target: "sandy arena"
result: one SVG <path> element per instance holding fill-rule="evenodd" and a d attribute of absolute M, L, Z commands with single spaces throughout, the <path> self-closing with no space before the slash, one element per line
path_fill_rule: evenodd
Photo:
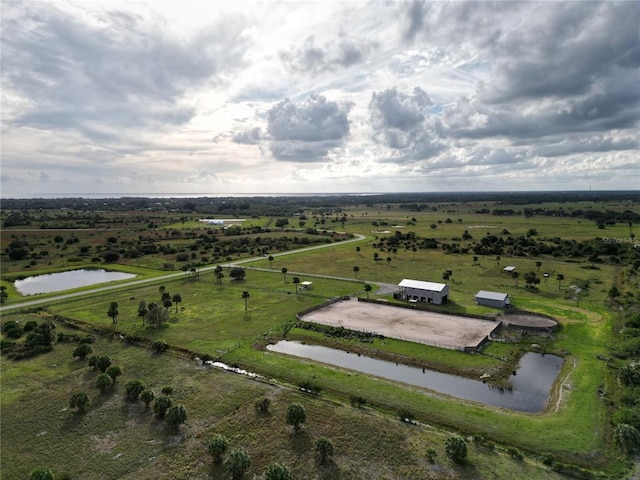
<path fill-rule="evenodd" d="M 341 326 L 348 329 L 360 331 L 365 331 L 393 338 L 446 348 L 461 350 L 468 348 L 475 348 L 498 326 L 497 322 L 465 317 L 428 312 L 419 310 L 351 300 L 338 302 L 328 306 L 300 316 L 300 320 L 332 326 Z"/>

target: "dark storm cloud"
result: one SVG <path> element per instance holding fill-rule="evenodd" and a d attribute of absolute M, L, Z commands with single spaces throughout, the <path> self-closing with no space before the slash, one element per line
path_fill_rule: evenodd
<path fill-rule="evenodd" d="M 548 8 L 540 9 L 538 20 L 528 20 L 521 27 L 511 30 L 492 50 L 498 57 L 490 80 L 479 89 L 480 99 L 492 103 L 502 103 L 522 99 L 555 96 L 561 97 L 592 94 L 612 83 L 612 78 L 629 71 L 637 72 L 640 61 L 640 46 L 638 42 L 638 33 L 640 26 L 640 4 L 636 2 L 564 2 L 560 4 L 550 4 Z"/>
<path fill-rule="evenodd" d="M 3 21 L 2 86 L 29 100 L 30 107 L 10 121 L 14 124 L 47 128 L 77 129 L 89 138 L 99 141 L 114 139 L 118 128 L 133 129 L 155 126 L 183 124 L 195 114 L 191 107 L 181 104 L 181 97 L 186 89 L 214 80 L 216 75 L 236 65 L 242 48 L 241 43 L 231 41 L 238 35 L 238 27 L 232 23 L 195 35 L 188 40 L 179 40 L 160 30 L 159 26 L 134 14 L 112 11 L 84 23 L 49 3 L 30 3 L 8 8 Z M 221 45 L 238 45 L 230 48 Z"/>
<path fill-rule="evenodd" d="M 555 136 L 566 135 L 568 143 L 582 150 L 580 139 L 597 132 L 629 129 L 637 131 L 640 120 L 640 45 L 637 38 L 640 25 L 640 2 L 612 2 L 457 2 L 413 3 L 405 5 L 405 37 L 414 39 L 416 45 L 426 42 L 439 47 L 449 44 L 451 50 L 469 58 L 470 66 L 485 66 L 486 74 L 471 97 L 445 109 L 442 118 L 442 132 L 445 137 L 478 139 L 499 137 L 537 147 L 556 143 Z M 609 145 L 612 150 L 625 143 L 602 142 L 599 149 Z"/>
<path fill-rule="evenodd" d="M 280 57 L 284 64 L 292 71 L 308 72 L 313 74 L 342 67 L 348 67 L 363 62 L 366 55 L 373 46 L 373 44 L 349 38 L 341 33 L 337 40 L 329 40 L 317 46 L 316 39 L 312 36 L 308 37 L 302 46 L 293 46 L 288 50 L 280 52 Z"/>
<path fill-rule="evenodd" d="M 433 104 L 427 93 L 416 86 L 411 93 L 398 92 L 397 88 L 391 88 L 381 92 L 373 93 L 369 106 L 371 125 L 374 130 L 374 140 L 378 143 L 395 150 L 397 154 L 392 161 L 428 158 L 438 153 L 442 147 L 436 137 L 435 124 L 430 118 L 428 122 L 425 116 L 427 111 Z"/>
<path fill-rule="evenodd" d="M 348 136 L 350 129 L 348 117 L 350 106 L 329 101 L 324 96 L 312 96 L 306 101 L 295 103 L 287 99 L 275 105 L 267 112 L 268 120 L 268 131 L 272 138 L 270 147 L 274 157 L 281 160 L 318 161 L 323 159 L 331 149 L 339 147 Z"/>

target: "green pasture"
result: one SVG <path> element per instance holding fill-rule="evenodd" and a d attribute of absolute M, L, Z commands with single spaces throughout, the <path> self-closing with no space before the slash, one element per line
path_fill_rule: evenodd
<path fill-rule="evenodd" d="M 373 244 L 399 230 L 453 244 L 466 229 L 476 241 L 486 234 L 519 236 L 535 227 L 537 239 L 552 238 L 591 240 L 597 237 L 628 238 L 629 226 L 621 223 L 601 230 L 590 220 L 565 217 L 498 216 L 475 213 L 476 209 L 512 208 L 518 211 L 529 206 L 479 202 L 471 204 L 435 203 L 436 211 L 409 212 L 394 205 L 355 206 L 328 215 L 308 208 L 305 227 L 365 235 L 363 240 L 295 253 L 269 252 L 275 259 L 236 257 L 223 263 L 225 276 L 220 286 L 212 271 L 50 303 L 45 311 L 119 333 L 167 343 L 221 359 L 274 380 L 267 384 L 212 370 L 197 368 L 194 361 L 153 354 L 144 348 L 101 337 L 95 347 L 113 356 L 126 372 L 111 392 L 101 396 L 93 386 L 96 373 L 69 357 L 73 345 L 59 344 L 52 353 L 21 362 L 2 360 L 2 478 L 21 478 L 42 460 L 58 473 L 77 473 L 84 478 L 225 478 L 220 467 L 212 467 L 203 445 L 213 433 L 224 433 L 236 444 L 245 446 L 253 457 L 249 479 L 275 460 L 289 465 L 299 478 L 539 478 L 557 478 L 534 457 L 547 454 L 561 461 L 585 466 L 605 478 L 622 478 L 625 465 L 611 444 L 610 408 L 615 391 L 614 370 L 598 357 L 609 357 L 616 340 L 608 292 L 612 285 L 624 285 L 628 292 L 637 292 L 637 282 L 620 276 L 624 266 L 548 256 L 520 257 L 447 254 L 441 249 L 381 253 Z M 500 312 L 473 303 L 477 290 L 508 292 L 515 307 L 551 315 L 561 322 L 552 341 L 525 335 L 520 345 L 490 343 L 481 354 L 472 355 L 389 339 L 366 343 L 337 339 L 291 327 L 297 313 L 340 295 L 364 295 L 365 283 L 398 284 L 403 278 L 448 283 L 451 290 L 448 311 L 492 315 Z M 547 410 L 534 416 L 462 401 L 409 386 L 266 351 L 264 346 L 285 336 L 471 377 L 487 372 L 497 375 L 511 364 L 497 357 L 515 358 L 534 343 L 544 343 L 546 350 L 566 357 Z M 108 236 L 134 241 L 139 235 L 153 235 L 187 251 L 200 233 L 220 227 L 205 226 L 196 219 L 217 215 L 161 215 L 153 218 L 162 225 L 144 232 L 148 219 L 138 215 L 136 227 L 128 230 L 126 223 L 101 230 L 70 230 L 62 236 L 78 235 L 82 242 L 104 246 Z M 124 402 L 124 383 L 137 377 L 157 388 L 170 383 L 176 388 L 176 399 L 187 406 L 191 418 L 178 435 L 168 431 L 139 406 Z M 392 419 L 401 408 L 411 410 L 419 421 L 528 451 L 524 462 L 508 458 L 502 450 L 470 449 L 470 464 L 460 468 L 444 460 L 444 432 L 427 426 L 409 426 Z M 38 250 L 49 250 L 48 258 L 31 265 L 29 260 L 2 263 L 2 285 L 7 287 L 9 304 L 30 299 L 17 296 L 12 283 L 17 277 L 87 266 L 87 260 L 67 259 L 63 245 L 53 243 L 54 231 L 32 233 Z M 137 313 L 140 300 L 160 303 L 160 285 L 171 294 L 180 294 L 183 302 L 168 309 L 169 320 L 161 329 L 143 325 Z M 176 263 L 174 254 L 122 259 L 112 267 L 151 279 L 169 272 L 161 270 L 166 262 Z M 303 437 L 293 438 L 282 419 L 288 402 L 303 401 L 310 413 Z M 339 452 L 333 465 L 318 466 L 308 452 L 319 435 L 331 436 Z M 68 411 L 68 398 L 77 387 L 91 392 L 93 405 L 84 417 Z M 258 217 L 239 224 L 274 229 L 267 236 L 306 236 L 305 232 L 275 229 L 275 218 Z M 634 209 L 636 205 L 576 202 L 563 208 Z M 252 403 L 265 394 L 274 401 L 272 415 L 258 416 Z M 321 388 L 321 398 L 302 395 L 290 387 L 307 380 Z M 230 280 L 228 264 L 237 261 L 249 267 L 244 281 Z M 2 232 L 2 247 L 32 232 L 12 230 Z M 535 290 L 525 288 L 524 273 L 536 271 L 541 281 Z M 296 292 L 293 277 L 314 282 L 311 290 Z M 353 396 L 365 398 L 368 406 L 363 410 L 347 406 Z M 427 447 L 439 451 L 435 468 L 424 459 Z M 106 313 L 114 300 L 120 306 L 117 325 Z M 513 264 L 520 275 L 517 282 L 502 268 Z M 21 312 L 2 315 L 7 319 L 30 315 Z M 393 298 L 376 292 L 375 284 L 370 298 Z M 299 218 L 292 215 L 289 227 L 298 227 Z M 447 282 L 441 276 L 446 269 L 453 273 Z M 54 298 L 57 294 L 45 294 L 36 298 Z M 211 252 L 196 251 L 198 258 Z M 260 234 L 246 234 L 253 241 Z M 244 292 L 250 293 L 245 308 Z"/>
<path fill-rule="evenodd" d="M 387 412 L 409 407 L 423 421 L 484 435 L 498 442 L 508 442 L 528 451 L 551 453 L 565 459 L 576 457 L 576 461 L 598 466 L 604 463 L 605 439 L 592 433 L 603 429 L 604 406 L 595 393 L 606 377 L 604 363 L 594 360 L 611 336 L 607 317 L 591 313 L 569 303 L 555 308 L 567 321 L 563 326 L 561 339 L 548 347 L 555 349 L 566 349 L 577 362 L 575 368 L 570 360 L 564 367 L 571 379 L 572 389 L 564 394 L 561 409 L 540 415 L 525 415 L 430 395 L 414 388 L 401 388 L 396 384 L 263 351 L 253 347 L 281 337 L 285 325 L 293 320 L 298 312 L 332 297 L 358 292 L 359 283 L 313 278 L 313 290 L 296 294 L 291 282 L 292 274 L 271 273 L 249 270 L 245 282 L 234 282 L 224 278 L 222 287 L 216 284 L 214 274 L 208 273 L 195 277 L 187 276 L 164 284 L 167 292 L 181 294 L 183 301 L 176 312 L 172 306 L 168 324 L 164 328 L 143 327 L 136 313 L 139 300 L 158 301 L 160 294 L 157 285 L 70 301 L 50 306 L 50 311 L 102 327 L 110 327 L 111 319 L 106 315 L 110 302 L 117 301 L 120 306 L 119 323 L 112 328 L 124 334 L 138 335 L 152 340 L 161 338 L 172 345 L 211 355 L 271 378 L 282 379 L 292 384 L 311 379 L 329 393 L 346 401 L 351 396 L 360 395 Z M 441 369 L 499 368 L 494 359 L 444 351 L 439 356 L 436 349 L 419 346 L 384 340 L 386 345 L 375 344 L 368 348 L 414 357 L 426 363 L 437 357 Z M 242 297 L 243 290 L 250 293 L 247 312 Z M 292 335 L 314 340 L 308 334 L 293 330 Z M 572 340 L 563 343 L 565 337 Z"/>
<path fill-rule="evenodd" d="M 294 389 L 248 379 L 167 355 L 155 355 L 143 349 L 103 339 L 93 344 L 94 352 L 108 355 L 124 372 L 115 385 L 102 394 L 95 387 L 96 373 L 83 362 L 71 358 L 72 344 L 58 344 L 52 353 L 21 362 L 3 361 L 0 366 L 3 382 L 1 401 L 3 417 L 0 479 L 26 478 L 35 466 L 47 466 L 58 476 L 67 474 L 74 479 L 117 479 L 230 478 L 220 466 L 215 466 L 206 450 L 206 442 L 216 434 L 227 436 L 231 448 L 244 447 L 252 458 L 246 479 L 260 475 L 268 465 L 277 462 L 287 465 L 296 478 L 366 480 L 370 479 L 459 478 L 528 478 L 535 480 L 564 478 L 550 470 L 533 457 L 525 456 L 523 460 L 512 459 L 501 445 L 492 450 L 469 443 L 468 465 L 456 466 L 446 459 L 443 446 L 448 433 L 426 426 L 407 425 L 369 408 L 359 409 L 341 403 L 300 393 Z M 173 403 L 184 405 L 188 413 L 187 423 L 176 432 L 170 430 L 140 403 L 126 400 L 124 385 L 136 378 L 157 392 L 165 385 L 173 386 Z M 291 402 L 299 402 L 305 407 L 307 416 L 302 432 L 295 436 L 285 421 L 285 410 Z M 335 446 L 334 459 L 326 465 L 316 463 L 312 450 L 315 440 L 321 436 L 329 438 Z M 77 391 L 87 392 L 92 402 L 84 415 L 68 408 L 69 397 Z M 254 412 L 254 401 L 265 397 L 272 401 L 267 415 Z M 425 456 L 428 449 L 436 450 L 435 464 L 428 463 Z"/>

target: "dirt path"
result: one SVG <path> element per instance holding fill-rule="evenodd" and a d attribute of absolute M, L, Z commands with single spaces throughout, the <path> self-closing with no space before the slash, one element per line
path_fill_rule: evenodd
<path fill-rule="evenodd" d="M 571 369 L 564 377 L 557 387 L 557 398 L 554 406 L 552 410 L 553 412 L 557 412 L 560 408 L 561 404 L 563 400 L 565 388 L 566 387 L 571 376 L 575 370 L 577 366 L 577 359 L 573 356 L 573 363 Z"/>

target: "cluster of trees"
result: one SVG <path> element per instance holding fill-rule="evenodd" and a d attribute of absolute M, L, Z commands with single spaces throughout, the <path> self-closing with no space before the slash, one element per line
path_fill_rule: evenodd
<path fill-rule="evenodd" d="M 457 254 L 467 254 L 472 252 L 476 255 L 489 255 L 530 256 L 551 255 L 557 257 L 585 258 L 593 262 L 601 262 L 600 256 L 609 257 L 614 264 L 635 259 L 636 250 L 631 242 L 622 242 L 604 241 L 601 237 L 583 241 L 565 240 L 558 237 L 541 239 L 536 237 L 538 233 L 532 228 L 526 235 L 512 236 L 505 228 L 500 235 L 488 233 L 472 243 L 473 237 L 466 229 L 460 237 L 455 237 L 453 243 L 440 242 L 433 238 L 427 238 L 421 237 L 414 232 L 402 232 L 396 231 L 394 235 L 384 238 L 380 238 L 371 245 L 380 251 L 396 254 L 401 249 L 415 252 L 419 250 L 442 248 L 446 253 Z M 379 253 L 375 259 L 381 259 Z"/>
<path fill-rule="evenodd" d="M 2 327 L 3 332 L 10 340 L 2 340 L 0 347 L 2 354 L 6 354 L 8 358 L 16 360 L 27 358 L 40 354 L 52 351 L 55 338 L 54 332 L 55 326 L 53 322 L 49 321 L 44 321 L 39 324 L 33 320 L 29 321 L 22 325 L 16 320 L 9 320 L 4 323 Z M 25 341 L 20 343 L 14 341 L 23 336 L 26 335 Z"/>
<path fill-rule="evenodd" d="M 243 478 L 251 465 L 251 457 L 245 448 L 239 447 L 229 450 L 230 446 L 227 438 L 219 433 L 208 440 L 206 446 L 215 464 L 222 464 L 234 480 L 239 480 Z M 293 427 L 294 435 L 299 433 L 306 420 L 306 409 L 299 403 L 292 403 L 287 408 L 285 417 L 287 424 Z M 320 464 L 328 463 L 334 455 L 335 448 L 331 440 L 325 437 L 319 437 L 315 442 L 313 451 Z M 262 478 L 266 480 L 292 480 L 293 477 L 288 467 L 279 463 L 272 463 L 264 470 Z M 264 397 L 256 402 L 256 411 L 261 414 L 269 412 L 270 401 Z"/>
<path fill-rule="evenodd" d="M 175 313 L 178 314 L 178 305 L 184 301 L 180 293 L 172 294 L 166 291 L 166 286 L 159 286 L 160 300 L 157 302 L 151 302 L 147 303 L 144 299 L 140 301 L 138 307 L 138 315 L 142 320 L 142 325 L 152 325 L 159 328 L 168 321 L 169 313 L 170 308 L 175 304 Z M 113 302 L 109 311 L 111 314 L 114 303 L 117 310 L 117 302 Z"/>
<path fill-rule="evenodd" d="M 614 431 L 614 439 L 622 450 L 630 454 L 640 449 L 640 312 L 628 314 L 621 333 L 623 340 L 618 347 L 619 355 L 626 358 L 626 362 L 618 371 L 618 380 L 621 387 L 620 405 L 613 415 Z"/>
<path fill-rule="evenodd" d="M 159 395 L 147 386 L 140 380 L 133 380 L 125 384 L 126 400 L 136 402 L 141 401 L 145 404 L 145 409 L 149 409 L 153 401 L 153 411 L 156 418 L 165 420 L 168 426 L 175 430 L 187 421 L 187 409 L 182 405 L 174 405 L 172 400 L 173 386 L 163 386 Z M 123 373 L 119 367 L 111 365 L 111 358 L 104 356 L 97 356 L 96 367 L 103 371 L 96 379 L 96 385 L 103 393 L 114 384 L 117 377 Z M 84 413 L 91 402 L 89 396 L 84 392 L 77 392 L 72 395 L 69 401 L 70 408 L 77 409 L 77 413 Z"/>

